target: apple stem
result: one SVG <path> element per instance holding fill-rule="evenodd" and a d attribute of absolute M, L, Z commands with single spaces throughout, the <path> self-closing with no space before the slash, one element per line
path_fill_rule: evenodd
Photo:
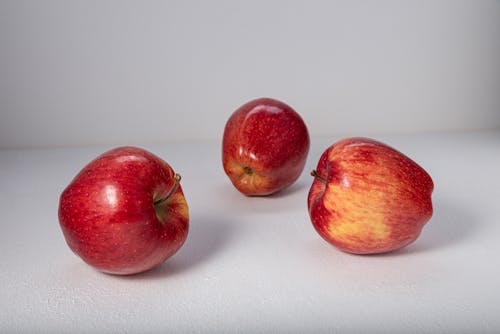
<path fill-rule="evenodd" d="M 317 170 L 314 170 L 309 174 L 314 177 L 320 181 L 324 183 L 327 183 L 327 180 L 323 177 L 319 175 L 316 171 Z"/>
<path fill-rule="evenodd" d="M 154 201 L 154 206 L 156 206 L 163 203 L 169 199 L 177 189 L 180 181 L 181 179 L 181 175 L 176 173 L 175 172 L 174 179 L 174 184 L 172 188 L 169 193 L 165 196 L 159 199 Z"/>

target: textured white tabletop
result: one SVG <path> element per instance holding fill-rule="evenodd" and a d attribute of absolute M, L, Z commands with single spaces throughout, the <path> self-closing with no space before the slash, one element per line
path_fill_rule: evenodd
<path fill-rule="evenodd" d="M 306 200 L 311 180 L 309 173 L 325 148 L 341 137 L 313 138 L 306 169 L 297 183 L 281 194 L 268 198 L 246 198 L 234 189 L 222 171 L 219 142 L 143 146 L 165 159 L 183 176 L 182 183 L 190 209 L 190 233 L 184 246 L 174 257 L 155 270 L 131 277 L 119 277 L 102 274 L 85 265 L 66 245 L 58 225 L 57 210 L 59 193 L 86 163 L 109 147 L 104 147 L 0 151 L 0 332 L 147 333 L 151 332 L 228 333 L 290 332 L 389 333 L 500 333 L 500 132 L 472 133 L 436 134 L 374 137 L 404 152 L 424 167 L 434 179 L 434 215 L 415 243 L 395 253 L 376 256 L 358 256 L 342 253 L 323 241 L 313 229 L 307 213 Z"/>

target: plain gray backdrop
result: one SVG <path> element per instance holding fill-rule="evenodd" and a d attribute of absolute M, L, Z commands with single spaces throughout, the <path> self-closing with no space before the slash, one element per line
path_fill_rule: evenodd
<path fill-rule="evenodd" d="M 220 139 L 226 120 L 234 109 L 251 99 L 262 96 L 278 98 L 288 103 L 303 116 L 313 136 L 322 136 L 490 129 L 500 127 L 500 0 L 442 1 L 263 1 L 70 1 L 62 0 L 30 1 L 0 0 L 0 148 L 44 147 L 48 146 L 153 143 Z"/>

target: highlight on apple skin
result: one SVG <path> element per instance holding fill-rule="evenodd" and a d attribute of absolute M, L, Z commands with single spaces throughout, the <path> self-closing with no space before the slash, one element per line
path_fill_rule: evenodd
<path fill-rule="evenodd" d="M 222 161 L 224 170 L 234 186 L 242 193 L 249 196 L 263 196 L 275 193 L 293 184 L 298 178 L 304 169 L 310 144 L 309 134 L 306 126 L 300 115 L 288 105 L 283 102 L 269 98 L 258 98 L 247 103 L 236 110 L 230 117 L 225 126 L 222 145 Z"/>
<path fill-rule="evenodd" d="M 320 158 L 316 169 L 311 173 L 314 177 L 308 196 L 308 208 L 312 224 L 321 237 L 342 251 L 358 254 L 373 254 L 389 252 L 407 246 L 418 238 L 424 225 L 429 221 L 433 212 L 431 196 L 434 188 L 433 181 L 427 172 L 409 157 L 385 144 L 372 139 L 356 137 L 341 140 L 326 149 Z"/>
<path fill-rule="evenodd" d="M 64 190 L 60 197 L 58 216 L 60 225 L 66 241 L 71 250 L 91 266 L 102 272 L 121 275 L 136 274 L 150 269 L 162 263 L 179 250 L 187 238 L 189 221 L 188 207 L 180 183 L 180 178 L 166 162 L 144 149 L 133 147 L 119 147 L 104 153 L 84 167 Z"/>

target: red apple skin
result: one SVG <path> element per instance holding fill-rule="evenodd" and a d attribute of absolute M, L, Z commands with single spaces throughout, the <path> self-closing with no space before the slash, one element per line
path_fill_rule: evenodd
<path fill-rule="evenodd" d="M 295 182 L 303 170 L 309 149 L 310 141 L 307 128 L 301 116 L 288 105 L 280 101 L 269 98 L 261 98 L 250 101 L 239 108 L 229 117 L 225 127 L 222 146 L 222 161 L 224 170 L 235 187 L 242 193 L 249 196 L 263 196 L 272 194 L 289 186 Z"/>
<path fill-rule="evenodd" d="M 73 252 L 94 268 L 106 273 L 124 275 L 140 273 L 161 264 L 179 250 L 187 238 L 189 221 L 188 207 L 179 182 L 180 178 L 166 162 L 146 150 L 134 147 L 120 147 L 102 154 L 82 169 L 61 194 L 58 213 L 60 225 L 67 243 Z"/>
<path fill-rule="evenodd" d="M 316 170 L 312 173 L 315 177 L 308 196 L 308 207 L 312 224 L 321 237 L 343 251 L 358 254 L 373 254 L 389 252 L 399 249 L 411 243 L 417 239 L 423 227 L 431 217 L 433 212 L 431 197 L 434 188 L 432 179 L 422 167 L 400 152 L 380 142 L 366 138 L 348 138 L 339 141 L 328 148 L 321 156 Z"/>

